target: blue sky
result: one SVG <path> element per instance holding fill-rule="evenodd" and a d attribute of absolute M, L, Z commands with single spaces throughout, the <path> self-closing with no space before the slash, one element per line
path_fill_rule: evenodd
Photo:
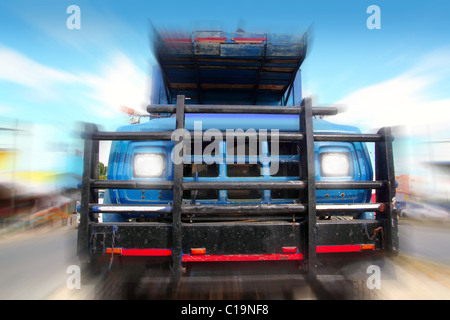
<path fill-rule="evenodd" d="M 149 101 L 151 78 L 151 66 L 154 62 L 149 46 L 149 21 L 158 28 L 207 29 L 213 28 L 233 32 L 239 25 L 249 32 L 300 33 L 312 26 L 313 42 L 302 68 L 304 94 L 313 96 L 317 104 L 343 103 L 348 107 L 348 112 L 336 120 L 352 124 L 358 124 L 369 130 L 384 125 L 396 125 L 447 121 L 450 104 L 450 1 L 384 1 L 380 0 L 256 1 L 236 0 L 218 1 L 99 1 L 47 1 L 18 0 L 0 2 L 0 117 L 36 124 L 56 126 L 62 134 L 52 135 L 52 139 L 65 141 L 70 138 L 77 121 L 90 121 L 98 123 L 108 130 L 114 130 L 118 125 L 126 123 L 128 117 L 119 111 L 120 104 L 144 110 Z M 379 6 L 381 13 L 381 30 L 369 30 L 366 25 L 368 7 L 373 4 Z M 81 12 L 81 30 L 69 30 L 66 25 L 69 15 L 66 10 L 71 4 L 79 5 Z M 423 117 L 422 110 L 431 111 Z"/>

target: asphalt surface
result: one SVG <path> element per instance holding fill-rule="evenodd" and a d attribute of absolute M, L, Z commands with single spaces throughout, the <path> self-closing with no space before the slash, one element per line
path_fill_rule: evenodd
<path fill-rule="evenodd" d="M 54 230 L 42 230 L 30 232 L 4 237 L 0 240 L 0 299 L 5 300 L 42 300 L 48 297 L 66 283 L 68 277 L 67 268 L 71 265 L 75 265 L 80 264 L 76 255 L 76 230 L 72 227 L 64 227 Z"/>
<path fill-rule="evenodd" d="M 69 277 L 68 267 L 72 265 L 79 265 L 76 250 L 77 229 L 73 227 L 60 227 L 55 230 L 42 230 L 35 232 L 29 232 L 0 238 L 0 300 L 17 300 L 70 299 L 79 300 L 96 299 L 95 281 L 82 285 L 81 290 L 73 289 L 68 289 L 66 284 Z M 383 292 L 377 295 L 377 299 L 450 299 L 450 233 L 450 229 L 446 224 L 438 223 L 425 224 L 415 221 L 404 221 L 400 222 L 399 228 L 401 255 L 388 263 L 387 271 L 383 276 Z M 294 299 L 314 299 L 308 290 L 307 294 L 294 295 Z"/>
<path fill-rule="evenodd" d="M 400 222 L 399 229 L 400 249 L 402 253 L 414 257 L 445 265 L 450 267 L 450 222 L 432 221 L 425 223 L 421 220 L 401 219 Z"/>

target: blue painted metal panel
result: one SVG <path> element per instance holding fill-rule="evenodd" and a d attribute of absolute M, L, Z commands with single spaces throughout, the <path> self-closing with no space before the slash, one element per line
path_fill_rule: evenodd
<path fill-rule="evenodd" d="M 365 143 L 321 142 L 315 142 L 316 180 L 342 180 L 371 181 L 374 177 L 369 156 Z M 244 130 L 253 129 L 257 130 L 262 129 L 271 130 L 294 131 L 298 130 L 298 116 L 284 115 L 240 115 L 186 114 L 186 129 L 194 130 L 194 121 L 202 121 L 202 130 L 213 129 L 227 130 L 232 122 L 234 128 L 240 128 Z M 169 141 L 141 142 L 115 141 L 112 145 L 108 174 L 108 179 L 117 179 L 130 180 L 134 179 L 132 172 L 133 153 L 148 152 L 166 152 L 166 166 L 167 170 L 163 177 L 155 180 L 173 180 L 173 173 L 170 158 L 170 153 L 173 147 L 173 142 Z M 112 203 L 147 203 L 170 204 L 172 200 L 172 191 L 159 191 L 145 190 L 145 199 L 142 199 L 143 194 L 141 190 L 112 190 L 109 195 Z M 351 160 L 351 176 L 335 178 L 321 176 L 319 159 L 322 152 L 348 152 Z M 361 203 L 370 202 L 371 190 L 317 190 L 317 203 Z M 230 177 L 226 176 L 226 163 L 219 164 L 219 176 L 197 178 L 202 181 L 245 180 L 260 181 L 264 180 L 279 181 L 295 180 L 299 177 L 289 176 L 270 176 L 267 164 L 262 164 L 262 176 L 250 178 Z M 175 129 L 175 118 L 161 118 L 146 123 L 121 127 L 118 131 L 162 131 Z M 271 199 L 269 191 L 264 191 L 261 200 L 227 200 L 227 191 L 220 191 L 218 200 L 197 200 L 202 203 L 277 203 L 288 203 L 294 201 L 291 199 Z M 358 128 L 334 124 L 322 119 L 314 119 L 314 128 L 316 132 L 337 132 L 360 133 Z M 279 156 L 280 162 L 286 162 L 299 163 L 299 156 Z M 268 148 L 264 146 L 260 160 L 268 156 L 267 152 Z M 194 178 L 185 177 L 184 181 L 193 181 Z M 223 145 L 221 150 L 226 150 Z"/>

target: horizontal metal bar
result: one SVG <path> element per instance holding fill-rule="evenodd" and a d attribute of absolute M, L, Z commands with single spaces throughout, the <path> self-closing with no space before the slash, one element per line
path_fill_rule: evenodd
<path fill-rule="evenodd" d="M 172 212 L 172 205 L 135 205 L 113 204 L 90 204 L 89 206 L 91 211 L 95 212 L 104 213 L 145 213 L 168 213 Z"/>
<path fill-rule="evenodd" d="M 168 190 L 173 189 L 173 181 L 153 181 L 131 180 L 111 180 L 91 179 L 90 187 L 100 189 L 137 189 Z"/>
<path fill-rule="evenodd" d="M 141 141 L 164 140 L 171 140 L 172 136 L 172 131 L 157 131 L 153 132 L 98 132 L 90 134 L 83 134 L 83 139 L 102 140 L 137 140 Z M 361 134 L 339 133 L 314 133 L 314 141 L 330 141 L 353 142 L 376 142 L 381 141 L 382 137 L 380 134 Z M 294 140 L 304 140 L 304 134 L 297 132 L 278 132 L 278 136 L 279 140 L 285 140 L 289 141 Z M 232 137 L 247 137 L 260 136 L 260 132 L 256 131 L 237 132 L 231 131 L 230 132 L 222 131 L 222 136 L 228 135 Z M 201 139 L 205 132 L 199 133 L 190 130 L 191 138 L 196 139 Z M 269 130 L 267 133 L 267 138 L 269 141 L 272 137 Z"/>
<path fill-rule="evenodd" d="M 233 221 L 231 222 L 240 221 L 245 221 L 251 219 L 258 222 L 271 221 L 277 220 L 278 221 L 288 220 L 292 220 L 294 214 L 290 213 L 284 213 L 286 214 L 276 215 L 270 214 L 266 215 L 254 214 L 248 214 L 250 215 L 243 214 L 230 216 L 224 215 L 217 215 L 219 214 L 211 215 L 212 214 L 197 215 L 193 214 L 192 216 L 182 217 L 182 219 L 185 223 L 200 222 L 214 222 Z"/>
<path fill-rule="evenodd" d="M 242 105 L 185 105 L 185 113 L 232 113 L 255 114 L 301 114 L 302 106 L 294 106 L 286 107 L 276 106 Z M 147 112 L 152 113 L 175 113 L 176 105 L 169 105 L 149 105 L 147 108 Z M 311 109 L 313 110 L 313 115 L 334 115 L 338 113 L 338 109 L 335 107 L 316 107 Z"/>
<path fill-rule="evenodd" d="M 354 212 L 377 211 L 383 211 L 385 207 L 385 203 L 369 203 L 365 204 L 317 204 L 316 207 L 316 211 L 319 212 Z"/>
<path fill-rule="evenodd" d="M 312 114 L 313 116 L 330 115 L 334 115 L 338 114 L 338 108 L 336 107 L 312 107 Z"/>
<path fill-rule="evenodd" d="M 96 228 L 100 228 L 103 230 L 111 230 L 118 226 L 118 230 L 129 229 L 136 229 L 147 230 L 153 227 L 167 229 L 168 231 L 171 227 L 171 222 L 90 222 L 90 226 L 94 229 Z"/>
<path fill-rule="evenodd" d="M 360 134 L 340 133 L 314 133 L 314 140 L 317 141 L 328 141 L 351 142 L 376 142 L 381 141 L 382 137 L 380 134 Z"/>
<path fill-rule="evenodd" d="M 223 214 L 227 217 L 240 216 L 243 214 L 250 216 L 264 214 L 271 214 L 302 213 L 306 212 L 306 206 L 302 204 L 266 204 L 244 205 L 185 205 L 182 205 L 182 214 L 208 215 L 211 214 Z M 147 213 L 168 213 L 172 212 L 172 205 L 136 205 L 90 204 L 90 210 L 94 212 L 105 213 L 134 213 L 138 212 Z M 316 204 L 316 212 L 358 212 L 373 211 L 382 212 L 386 207 L 384 203 L 370 203 L 366 204 Z"/>
<path fill-rule="evenodd" d="M 154 132 L 99 132 L 93 133 L 89 135 L 89 134 L 83 136 L 84 139 L 101 140 L 137 140 L 141 141 L 162 140 L 171 140 L 172 131 L 156 131 Z"/>
<path fill-rule="evenodd" d="M 257 130 L 238 131 L 234 131 L 234 129 L 227 131 L 221 131 L 223 141 L 227 138 L 251 138 L 255 137 L 264 140 L 271 140 L 277 137 L 279 141 L 299 141 L 304 139 L 304 134 L 297 132 L 279 132 L 275 135 L 271 130 L 267 130 L 265 133 L 261 133 L 260 130 L 256 131 Z M 197 140 L 202 140 L 204 136 L 205 132 L 189 131 L 190 135 L 190 139 Z"/>
<path fill-rule="evenodd" d="M 187 182 L 183 182 L 183 188 L 186 190 L 203 190 L 207 189 L 220 190 L 246 190 L 250 189 L 271 190 L 282 190 L 280 189 L 300 190 L 306 187 L 306 181 L 189 181 Z M 316 181 L 316 189 L 380 189 L 387 183 L 384 181 Z"/>
<path fill-rule="evenodd" d="M 240 190 L 257 189 L 261 190 L 282 189 L 291 189 L 298 190 L 306 188 L 306 183 L 303 181 L 191 181 L 183 182 L 183 190 L 203 190 L 207 189 L 216 190 Z"/>
<path fill-rule="evenodd" d="M 306 206 L 299 204 L 287 204 L 267 205 L 262 204 L 258 205 L 182 205 L 182 212 L 188 214 L 205 212 L 212 213 L 221 213 L 233 211 L 232 213 L 250 212 L 265 213 L 281 213 L 304 212 Z M 125 212 L 167 213 L 172 212 L 172 205 L 136 205 L 90 204 L 89 207 L 94 212 L 106 213 Z M 368 204 L 317 204 L 316 207 L 317 211 L 324 212 L 336 212 L 351 211 L 355 212 L 364 211 L 380 211 L 385 207 L 384 203 L 372 203 Z"/>
<path fill-rule="evenodd" d="M 183 184 L 183 190 L 203 190 L 207 189 L 222 190 L 245 190 L 249 189 L 270 190 L 278 189 L 283 190 L 300 190 L 306 187 L 306 181 L 185 181 Z M 154 181 L 132 180 L 113 180 L 91 179 L 91 188 L 104 189 L 138 189 L 169 190 L 173 188 L 173 181 Z M 386 181 L 316 181 L 316 189 L 381 189 L 386 183 Z"/>
<path fill-rule="evenodd" d="M 278 136 L 279 141 L 299 141 L 304 139 L 304 134 L 296 132 L 280 132 L 279 131 Z M 272 136 L 268 134 L 268 140 L 273 138 L 272 137 Z"/>
<path fill-rule="evenodd" d="M 141 141 L 162 140 L 171 140 L 172 135 L 172 131 L 160 131 L 156 132 L 97 132 L 90 135 L 84 135 L 82 138 L 96 140 L 137 140 Z M 314 141 L 332 141 L 355 142 L 374 142 L 381 141 L 381 135 L 377 134 L 357 134 L 335 133 L 314 133 Z M 278 132 L 278 136 L 279 140 L 304 140 L 304 134 L 297 132 Z M 260 136 L 260 132 L 256 131 L 236 132 L 232 131 L 226 132 L 227 131 L 222 131 L 223 138 L 227 135 L 230 137 L 249 137 Z M 204 135 L 204 132 L 198 133 L 199 132 L 190 131 L 191 139 L 202 139 Z M 269 141 L 272 137 L 269 130 L 266 136 Z"/>
<path fill-rule="evenodd" d="M 172 131 L 159 131 L 157 132 L 99 132 L 88 135 L 83 135 L 83 139 L 102 140 L 126 140 L 143 141 L 166 140 L 172 140 Z M 224 140 L 227 138 L 237 138 L 244 137 L 252 138 L 250 137 L 264 138 L 264 140 L 271 140 L 275 137 L 282 141 L 299 141 L 304 139 L 304 135 L 299 132 L 278 132 L 276 136 L 271 134 L 271 130 L 268 130 L 266 133 L 262 134 L 258 131 L 235 131 L 233 130 L 228 132 L 224 131 L 221 131 Z M 205 132 L 201 132 L 189 131 L 190 139 L 197 140 L 202 140 L 204 136 Z"/>
<path fill-rule="evenodd" d="M 239 105 L 185 105 L 185 113 L 234 113 L 257 114 L 299 114 L 301 111 L 301 107 L 290 107 L 268 106 L 259 106 L 251 105 L 253 106 Z"/>
<path fill-rule="evenodd" d="M 306 211 L 306 207 L 301 204 L 256 204 L 254 205 L 182 205 L 182 213 L 187 214 L 224 214 L 228 216 L 238 215 L 247 214 L 245 215 L 271 214 L 294 213 L 303 213 Z"/>
<path fill-rule="evenodd" d="M 299 114 L 301 109 L 298 107 L 282 107 L 276 106 L 234 105 L 185 105 L 185 113 L 237 113 L 260 114 Z M 147 108 L 147 112 L 152 113 L 175 113 L 176 108 L 175 105 L 149 105 Z"/>
<path fill-rule="evenodd" d="M 383 187 L 387 182 L 385 181 L 316 181 L 316 189 L 379 189 Z"/>

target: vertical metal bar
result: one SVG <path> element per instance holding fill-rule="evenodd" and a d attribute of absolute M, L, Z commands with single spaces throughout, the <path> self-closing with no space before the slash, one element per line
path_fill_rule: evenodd
<path fill-rule="evenodd" d="M 290 96 L 290 94 L 293 88 L 295 79 L 297 74 L 298 73 L 294 72 L 289 81 L 288 85 L 287 85 L 285 90 L 288 90 L 287 94 L 284 96 L 285 98 L 284 102 L 281 104 L 285 107 Z M 295 70 L 298 70 L 300 67 L 304 59 L 304 57 L 301 57 L 298 62 L 296 67 Z M 303 105 L 303 102 L 302 103 Z"/>
<path fill-rule="evenodd" d="M 98 166 L 98 159 L 99 146 L 98 141 L 94 142 L 91 138 L 93 133 L 98 131 L 96 126 L 89 123 L 85 125 L 85 132 L 83 164 L 83 174 L 82 181 L 81 200 L 80 221 L 78 229 L 78 236 L 77 251 L 82 263 L 88 262 L 89 256 L 89 223 L 92 217 L 89 214 L 89 204 L 97 199 L 97 195 L 95 195 L 94 191 L 90 189 L 90 182 L 93 177 L 98 177 L 98 173 L 96 173 L 96 169 Z M 95 156 L 97 159 L 94 160 Z"/>
<path fill-rule="evenodd" d="M 301 171 L 303 175 L 303 179 L 307 179 L 307 192 L 303 194 L 303 203 L 307 203 L 307 208 L 308 212 L 307 217 L 307 226 L 308 228 L 306 236 L 307 251 L 305 252 L 307 257 L 308 265 L 308 274 L 313 280 L 316 275 L 317 260 L 316 249 L 316 197 L 315 174 L 314 138 L 313 133 L 312 110 L 311 98 L 305 98 L 302 102 L 301 114 L 300 115 L 300 129 L 302 133 L 304 133 L 305 138 L 302 142 L 301 155 L 300 154 L 301 162 L 300 160 Z"/>
<path fill-rule="evenodd" d="M 198 103 L 201 104 L 202 104 L 202 96 L 201 87 L 200 76 L 199 67 L 197 61 L 195 57 L 195 43 L 196 42 L 192 41 L 192 47 L 191 56 L 194 70 L 195 74 L 195 78 L 198 96 Z"/>
<path fill-rule="evenodd" d="M 172 229 L 173 245 L 172 262 L 174 281 L 177 282 L 181 277 L 182 247 L 182 234 L 181 211 L 182 198 L 183 190 L 182 186 L 183 178 L 183 161 L 174 164 L 174 178 L 173 201 L 173 216 Z M 180 129 L 183 130 L 185 126 L 185 118 L 184 114 L 185 102 L 185 95 L 177 95 L 176 114 L 176 129 Z M 181 160 L 184 156 L 184 150 L 183 145 L 184 141 L 184 137 L 182 136 L 175 146 L 176 150 L 181 150 Z"/>
<path fill-rule="evenodd" d="M 306 40 L 307 34 L 308 33 L 304 33 L 304 34 L 302 37 L 303 46 L 302 47 L 301 57 L 298 62 L 296 67 L 295 70 L 299 70 L 299 69 L 305 58 L 306 54 L 306 46 L 307 38 Z M 291 92 L 293 88 L 295 79 L 297 75 L 297 72 L 294 72 L 286 89 L 289 88 L 287 93 L 285 97 L 285 100 L 283 105 L 286 105 L 289 99 Z"/>
<path fill-rule="evenodd" d="M 99 145 L 100 141 L 96 140 L 92 140 L 91 164 L 91 178 L 97 180 L 99 179 Z M 91 189 L 91 197 L 90 202 L 97 203 L 98 203 L 98 189 Z M 90 217 L 90 221 L 98 222 L 98 214 L 94 213 L 91 213 Z M 93 125 L 93 131 L 98 132 L 97 126 Z"/>
<path fill-rule="evenodd" d="M 257 74 L 256 81 L 253 94 L 253 105 L 256 105 L 260 82 L 261 74 L 263 70 L 266 58 L 267 48 L 267 41 L 265 41 L 263 49 L 263 52 L 259 69 Z"/>
<path fill-rule="evenodd" d="M 377 214 L 378 219 L 384 220 L 384 229 L 386 251 L 392 254 L 397 254 L 398 252 L 399 241 L 398 236 L 398 221 L 396 211 L 393 202 L 396 190 L 395 185 L 395 175 L 392 144 L 392 137 L 391 128 L 387 127 L 379 129 L 378 134 L 382 134 L 382 141 L 375 143 L 375 171 L 377 180 L 386 180 L 387 182 L 384 187 L 376 190 L 376 201 L 389 204 L 383 212 Z"/>

